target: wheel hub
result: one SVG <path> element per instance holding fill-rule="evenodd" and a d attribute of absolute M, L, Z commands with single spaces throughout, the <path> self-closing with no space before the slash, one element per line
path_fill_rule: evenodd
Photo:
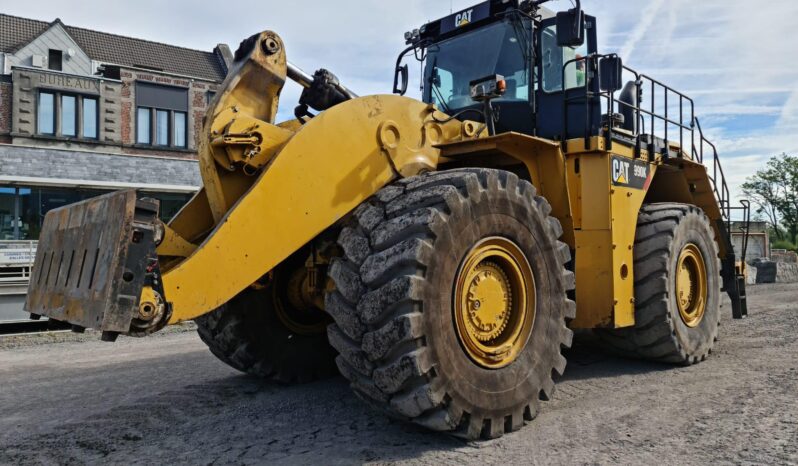
<path fill-rule="evenodd" d="M 458 273 L 455 285 L 454 317 L 458 338 L 467 355 L 480 366 L 493 369 L 507 366 L 514 361 L 526 345 L 530 336 L 535 314 L 535 286 L 531 268 L 520 248 L 507 238 L 493 237 L 482 240 L 468 253 Z"/>
<path fill-rule="evenodd" d="M 505 329 L 511 312 L 512 292 L 508 277 L 498 265 L 488 262 L 481 262 L 477 267 L 467 290 L 468 318 L 465 322 L 477 340 L 484 342 L 497 338 Z"/>
<path fill-rule="evenodd" d="M 312 335 L 324 333 L 328 324 L 328 316 L 322 311 L 319 303 L 308 284 L 308 270 L 304 267 L 298 267 L 286 277 L 282 275 L 276 278 L 272 288 L 273 300 L 278 319 L 290 330 L 301 335 Z"/>
<path fill-rule="evenodd" d="M 707 273 L 703 257 L 698 247 L 693 244 L 688 244 L 683 249 L 677 262 L 676 277 L 676 300 L 680 315 L 683 321 L 688 327 L 695 328 L 701 323 L 706 309 L 707 291 Z"/>

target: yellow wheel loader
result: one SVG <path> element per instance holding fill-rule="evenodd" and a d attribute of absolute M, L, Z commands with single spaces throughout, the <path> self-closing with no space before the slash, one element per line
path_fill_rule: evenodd
<path fill-rule="evenodd" d="M 537 415 L 540 401 L 552 397 L 555 374 L 563 374 L 573 329 L 594 329 L 608 345 L 629 356 L 676 364 L 694 364 L 707 358 L 717 337 L 722 290 L 730 295 L 735 319 L 746 315 L 743 267 L 737 265 L 730 239 L 731 199 L 715 148 L 703 136 L 691 98 L 623 65 L 620 56 L 598 52 L 596 20 L 577 7 L 555 15 L 541 6 L 544 1 L 490 0 L 406 33 L 407 47 L 398 58 L 393 95 L 358 96 L 325 69 L 309 75 L 287 62 L 285 45 L 277 34 L 265 31 L 242 42 L 235 63 L 205 119 L 198 152 L 204 186 L 167 226 L 158 220 L 158 204 L 131 191 L 118 192 L 47 213 L 26 304 L 28 312 L 73 324 L 75 329 L 96 328 L 108 342 L 121 335 L 145 336 L 172 324 L 195 319 L 202 339 L 217 357 L 239 370 L 281 382 L 304 382 L 341 372 L 359 396 L 392 415 L 433 429 L 476 438 L 492 438 L 517 429 Z M 278 98 L 287 78 L 305 87 L 292 120 L 276 124 Z M 404 97 L 412 58 L 422 64 L 422 100 Z"/>

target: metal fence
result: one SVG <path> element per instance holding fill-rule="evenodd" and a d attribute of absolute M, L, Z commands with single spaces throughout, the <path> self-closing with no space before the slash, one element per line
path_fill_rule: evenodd
<path fill-rule="evenodd" d="M 27 282 L 30 276 L 36 253 L 37 241 L 0 241 L 0 286 L 6 283 L 14 283 Z"/>

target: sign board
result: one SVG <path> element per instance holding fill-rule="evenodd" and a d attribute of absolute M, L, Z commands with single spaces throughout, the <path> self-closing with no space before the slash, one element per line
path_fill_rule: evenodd
<path fill-rule="evenodd" d="M 638 189 L 646 189 L 651 181 L 652 171 L 647 162 L 640 160 L 635 160 L 623 157 L 613 156 L 611 162 L 611 176 L 613 185 L 618 186 L 623 186 Z"/>
<path fill-rule="evenodd" d="M 36 251 L 36 242 L 9 242 L 7 243 L 0 243 L 0 267 L 14 267 L 31 266 L 34 262 Z"/>

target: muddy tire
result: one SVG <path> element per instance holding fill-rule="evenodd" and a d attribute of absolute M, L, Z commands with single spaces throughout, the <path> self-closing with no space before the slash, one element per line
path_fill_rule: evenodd
<path fill-rule="evenodd" d="M 326 308 L 336 321 L 329 329 L 330 342 L 339 352 L 338 367 L 360 397 L 391 415 L 439 431 L 447 431 L 470 438 L 494 438 L 518 429 L 537 415 L 540 400 L 550 399 L 554 389 L 553 372 L 562 373 L 567 363 L 560 350 L 571 345 L 572 335 L 565 322 L 574 317 L 575 305 L 566 295 L 574 286 L 574 276 L 564 266 L 570 259 L 570 249 L 558 240 L 563 231 L 558 221 L 549 215 L 551 208 L 544 198 L 537 196 L 533 186 L 508 172 L 484 169 L 464 169 L 438 172 L 405 179 L 382 190 L 356 210 L 349 226 L 343 229 L 338 242 L 345 254 L 328 269 L 336 288 L 326 296 Z M 455 282 L 465 258 L 484 238 L 508 238 L 523 252 L 534 275 L 533 294 L 537 304 L 534 322 L 516 357 L 508 365 L 498 368 L 484 368 L 466 351 L 455 323 Z"/>
<path fill-rule="evenodd" d="M 279 383 L 304 383 L 337 375 L 335 362 L 336 351 L 330 347 L 324 329 L 327 325 L 326 316 L 321 314 L 318 331 L 306 331 L 289 328 L 279 314 L 277 299 L 284 298 L 274 292 L 285 289 L 281 280 L 276 279 L 262 289 L 248 288 L 218 309 L 195 320 L 200 338 L 207 344 L 211 352 L 221 361 L 242 372 Z M 276 274 L 283 273 L 284 268 L 278 267 Z"/>
<path fill-rule="evenodd" d="M 694 206 L 682 204 L 663 203 L 645 205 L 639 215 L 634 253 L 635 301 L 635 326 L 627 329 L 596 331 L 602 340 L 622 356 L 676 364 L 689 365 L 705 360 L 711 352 L 717 338 L 720 321 L 720 264 L 717 241 L 709 220 L 702 210 Z M 688 266 L 682 260 L 687 252 L 702 260 L 706 278 L 703 293 L 703 310 L 700 317 L 697 312 L 690 314 L 685 303 L 690 301 L 690 292 L 678 292 L 679 271 L 683 269 L 689 274 Z"/>

